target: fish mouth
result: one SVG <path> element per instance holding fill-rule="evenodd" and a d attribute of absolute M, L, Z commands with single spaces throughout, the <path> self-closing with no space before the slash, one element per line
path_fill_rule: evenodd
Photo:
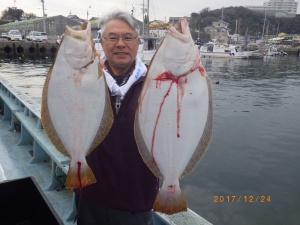
<path fill-rule="evenodd" d="M 66 25 L 66 30 L 61 42 L 60 46 L 64 46 L 64 53 L 72 68 L 77 70 L 88 66 L 93 60 L 95 56 L 94 51 L 95 46 L 94 46 L 91 34 L 91 26 L 90 22 L 87 22 L 82 25 L 77 26 L 72 28 L 67 26 Z"/>
<path fill-rule="evenodd" d="M 169 34 L 173 36 L 176 39 L 183 42 L 188 45 L 189 50 L 184 51 L 182 55 L 180 56 L 176 55 L 178 56 L 175 57 L 172 55 L 165 56 L 165 61 L 171 63 L 180 64 L 184 64 L 189 61 L 192 61 L 195 55 L 195 51 L 192 51 L 193 47 L 192 45 L 193 43 L 191 40 L 191 36 L 187 21 L 183 18 L 182 17 L 179 21 L 178 26 L 178 31 L 175 27 L 171 26 L 169 28 Z"/>
<path fill-rule="evenodd" d="M 86 41 L 90 44 L 92 44 L 91 27 L 91 26 L 90 22 L 86 21 L 83 21 L 85 22 L 81 25 L 74 26 L 72 27 L 66 26 L 65 34 L 66 34 L 72 37 L 73 38 L 84 41 Z"/>
<path fill-rule="evenodd" d="M 180 19 L 178 23 L 179 28 L 178 28 L 180 33 L 183 34 L 182 25 L 181 20 L 183 19 Z"/>
<path fill-rule="evenodd" d="M 189 34 L 189 30 L 186 20 L 182 18 L 181 20 L 180 18 L 178 25 L 179 29 L 177 30 L 175 27 L 171 26 L 170 26 L 168 30 L 169 30 L 170 34 L 176 38 L 184 42 L 186 42 L 188 41 L 190 36 Z"/>
<path fill-rule="evenodd" d="M 178 23 L 179 31 L 181 34 L 185 35 L 189 35 L 190 33 L 187 21 L 185 20 L 187 19 L 181 18 Z"/>

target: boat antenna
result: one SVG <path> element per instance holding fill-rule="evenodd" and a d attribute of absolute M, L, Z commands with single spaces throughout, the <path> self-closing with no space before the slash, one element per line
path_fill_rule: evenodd
<path fill-rule="evenodd" d="M 224 7 L 222 7 L 222 13 L 221 20 L 224 20 Z"/>
<path fill-rule="evenodd" d="M 265 9 L 265 14 L 263 27 L 262 36 L 263 41 L 264 39 L 264 34 L 265 30 L 264 32 L 265 28 L 266 16 L 266 11 Z"/>

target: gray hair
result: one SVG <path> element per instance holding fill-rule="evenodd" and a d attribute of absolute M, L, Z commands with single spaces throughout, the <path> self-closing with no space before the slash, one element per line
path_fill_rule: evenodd
<path fill-rule="evenodd" d="M 101 28 L 101 37 L 105 31 L 106 27 L 106 25 L 110 20 L 114 20 L 116 19 L 121 20 L 125 22 L 134 30 L 138 36 L 140 30 L 138 22 L 133 16 L 126 12 L 121 10 L 115 10 L 111 12 L 102 17 L 99 24 Z"/>

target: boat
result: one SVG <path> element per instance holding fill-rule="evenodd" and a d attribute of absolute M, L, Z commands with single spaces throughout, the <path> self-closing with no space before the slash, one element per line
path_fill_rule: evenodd
<path fill-rule="evenodd" d="M 162 39 L 161 37 L 144 36 L 140 36 L 140 42 L 138 51 L 138 55 L 144 63 L 149 64 L 152 58 L 156 51 L 159 46 Z"/>
<path fill-rule="evenodd" d="M 270 46 L 272 47 L 267 48 L 265 51 L 265 56 L 274 56 L 278 55 L 278 51 L 277 48 Z"/>
<path fill-rule="evenodd" d="M 287 55 L 287 53 L 283 51 L 278 50 L 276 47 L 272 46 L 271 46 L 265 50 L 265 56 L 283 56 Z"/>
<path fill-rule="evenodd" d="M 223 58 L 235 58 L 246 59 L 250 57 L 252 53 L 251 51 L 242 51 L 241 47 L 240 46 L 225 44 L 217 44 L 217 43 L 213 41 L 214 42 L 209 42 L 200 47 L 200 57 L 205 58 L 205 57 L 210 58 L 214 57 Z"/>
<path fill-rule="evenodd" d="M 0 196 L 1 200 L 0 211 L 2 212 L 0 220 L 0 224 L 19 224 L 72 225 L 76 224 L 75 220 L 77 212 L 75 205 L 75 194 L 71 191 L 66 189 L 64 185 L 70 161 L 70 158 L 58 152 L 44 131 L 41 121 L 41 104 L 31 98 L 3 77 L 0 71 Z M 187 224 L 200 225 L 213 225 L 192 210 L 188 208 L 187 212 L 183 212 L 172 215 L 168 215 L 161 213 L 153 212 L 153 217 L 154 225 L 182 225 Z"/>
<path fill-rule="evenodd" d="M 264 57 L 264 54 L 259 50 L 254 50 L 256 51 L 252 51 L 252 53 L 249 57 L 249 59 L 260 59 Z"/>

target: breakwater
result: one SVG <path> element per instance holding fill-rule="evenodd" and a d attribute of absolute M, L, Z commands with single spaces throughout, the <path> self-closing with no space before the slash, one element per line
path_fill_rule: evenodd
<path fill-rule="evenodd" d="M 56 43 L 31 42 L 26 42 L 18 41 L 20 42 L 8 41 L 1 41 L 0 44 L 0 57 L 3 58 L 44 58 L 48 57 L 49 58 L 53 58 L 57 52 L 58 46 Z"/>
<path fill-rule="evenodd" d="M 275 46 L 273 47 L 277 48 L 277 50 L 281 52 L 285 52 L 289 55 L 295 55 L 299 56 L 300 51 L 300 47 L 284 46 Z M 267 50 L 271 47 L 267 47 L 263 46 L 265 47 L 261 47 L 261 51 L 262 50 L 266 51 L 264 52 L 269 51 Z"/>
<path fill-rule="evenodd" d="M 296 46 L 286 45 L 274 45 L 274 47 L 281 51 L 288 53 L 290 55 L 299 55 L 300 50 L 300 46 L 294 47 Z M 248 47 L 248 51 L 262 50 L 265 51 L 270 48 L 270 45 L 251 45 L 249 46 Z"/>
<path fill-rule="evenodd" d="M 299 55 L 300 51 L 300 47 L 285 46 L 281 46 L 277 48 L 279 49 L 278 50 L 286 52 L 290 55 Z"/>

